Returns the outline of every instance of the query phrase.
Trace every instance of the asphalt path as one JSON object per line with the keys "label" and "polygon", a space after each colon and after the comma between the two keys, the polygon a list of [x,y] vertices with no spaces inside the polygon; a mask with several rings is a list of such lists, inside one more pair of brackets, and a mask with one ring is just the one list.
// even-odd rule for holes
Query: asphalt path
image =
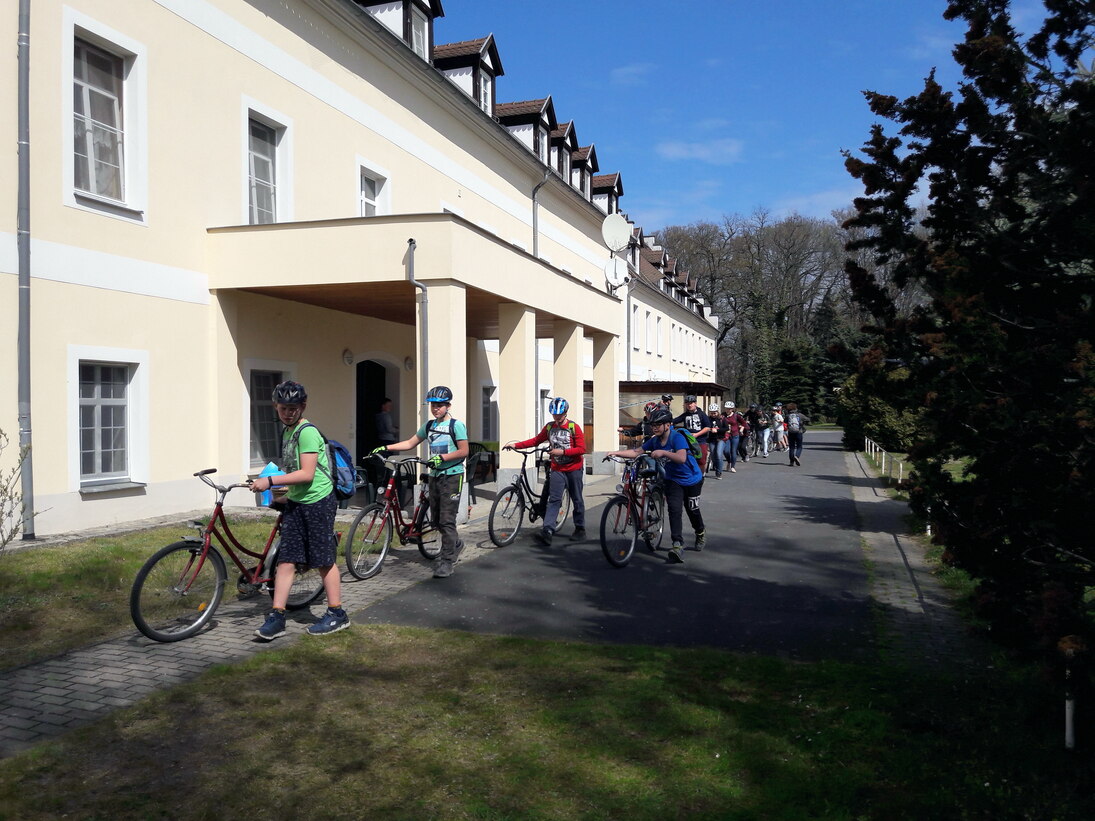
{"label": "asphalt path", "polygon": [[[614,487],[604,481],[587,498],[588,540],[577,544],[558,537],[550,548],[535,544],[527,527],[514,544],[458,566],[453,577],[417,584],[355,615],[355,623],[388,623],[537,638],[677,646],[707,646],[810,660],[825,659],[866,660],[873,657],[869,582],[852,491],[853,479],[848,475],[838,432],[807,432],[801,467],[789,467],[785,453],[751,460],[717,481],[709,473],[700,502],[707,528],[707,546],[701,553],[686,549],[684,564],[667,564],[664,549],[653,554],[640,545],[627,568],[612,568],[603,557],[598,540],[601,509]],[[684,517],[685,545],[693,545],[692,530]],[[670,544],[667,524],[663,548]]]}

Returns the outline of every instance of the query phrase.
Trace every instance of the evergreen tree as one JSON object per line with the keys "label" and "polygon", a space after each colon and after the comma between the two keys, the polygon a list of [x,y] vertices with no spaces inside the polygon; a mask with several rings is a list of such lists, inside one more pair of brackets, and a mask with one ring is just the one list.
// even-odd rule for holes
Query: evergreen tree
{"label": "evergreen tree", "polygon": [[[911,456],[916,466],[913,504],[932,521],[950,559],[982,580],[981,600],[1009,638],[1055,640],[1082,625],[1082,596],[1095,560],[1095,488],[1092,472],[1095,449],[1095,364],[1092,304],[1095,285],[1095,87],[1079,60],[1092,43],[1095,10],[1090,2],[1046,0],[1047,16],[1039,31],[1027,40],[1012,27],[1007,0],[951,0],[943,16],[968,23],[966,38],[953,51],[965,77],[955,92],[945,91],[931,73],[919,95],[903,100],[870,91],[866,96],[873,113],[901,125],[896,135],[875,124],[860,157],[846,156],[847,169],[866,189],[846,227],[857,232],[846,267],[857,301],[876,319],[877,345],[862,362],[856,390],[907,409],[925,408]],[[900,310],[894,296],[912,288],[926,296],[908,312]],[[943,466],[952,459],[966,460],[965,476],[953,477]],[[872,257],[868,266],[857,256],[866,250]]]}

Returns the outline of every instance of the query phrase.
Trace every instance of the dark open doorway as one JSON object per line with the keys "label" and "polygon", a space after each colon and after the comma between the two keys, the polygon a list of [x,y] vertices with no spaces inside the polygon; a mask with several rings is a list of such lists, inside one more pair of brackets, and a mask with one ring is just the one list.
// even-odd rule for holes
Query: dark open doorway
{"label": "dark open doorway", "polygon": [[384,398],[389,395],[387,391],[387,367],[375,361],[365,360],[356,365],[356,450],[355,457],[359,465],[361,457],[366,455],[380,443],[377,437],[375,416]]}

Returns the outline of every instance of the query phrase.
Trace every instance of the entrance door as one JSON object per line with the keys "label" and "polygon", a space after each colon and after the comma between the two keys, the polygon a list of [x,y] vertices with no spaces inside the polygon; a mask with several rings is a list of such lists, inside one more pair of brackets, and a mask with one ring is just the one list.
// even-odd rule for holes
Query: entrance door
{"label": "entrance door", "polygon": [[357,364],[356,369],[356,450],[355,457],[358,465],[363,457],[380,444],[377,436],[375,415],[379,412],[382,401],[387,395],[387,370],[385,366],[372,360],[366,360]]}

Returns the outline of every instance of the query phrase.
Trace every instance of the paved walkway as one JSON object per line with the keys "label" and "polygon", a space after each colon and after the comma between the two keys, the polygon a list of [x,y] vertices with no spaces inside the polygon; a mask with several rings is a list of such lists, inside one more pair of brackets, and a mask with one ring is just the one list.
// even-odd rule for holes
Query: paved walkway
{"label": "paved walkway", "polygon": [[[268,607],[266,596],[222,603],[212,628],[191,639],[169,644],[152,642],[136,631],[35,664],[0,673],[0,756],[7,756],[73,728],[90,723],[111,710],[133,704],[155,690],[194,679],[214,665],[234,662],[295,639],[320,615],[323,605],[289,614],[289,637],[269,644],[257,641],[252,634]],[[916,543],[902,536],[904,505],[889,500],[857,454],[843,454],[847,477],[838,477],[841,483],[851,485],[861,538],[872,570],[870,594],[887,623],[882,651],[899,653],[910,662],[933,665],[980,664],[965,641],[965,632],[948,607],[947,598],[925,566]],[[414,546],[392,548],[381,574],[365,582],[347,582],[343,587],[344,605],[358,624],[368,621],[367,609],[391,599],[376,612],[397,606],[396,593],[429,595],[434,585],[410,590],[431,576],[430,567]],[[479,503],[471,521],[461,531],[467,546],[454,579],[436,583],[446,586],[478,571],[469,565],[488,554],[503,562],[507,554],[495,551],[487,536],[486,521],[490,499]],[[587,476],[588,521],[594,544],[600,503],[611,494],[616,478]],[[730,492],[731,482],[753,468],[752,462],[713,487],[704,497]],[[698,577],[702,575],[702,564],[683,565]],[[799,473],[795,481],[808,482],[815,479]],[[835,461],[837,434],[827,434],[833,443]],[[599,549],[591,544],[582,546],[599,555]],[[605,575],[618,583],[625,575]],[[810,433],[819,442],[825,433]],[[494,562],[482,565],[486,572]]]}

